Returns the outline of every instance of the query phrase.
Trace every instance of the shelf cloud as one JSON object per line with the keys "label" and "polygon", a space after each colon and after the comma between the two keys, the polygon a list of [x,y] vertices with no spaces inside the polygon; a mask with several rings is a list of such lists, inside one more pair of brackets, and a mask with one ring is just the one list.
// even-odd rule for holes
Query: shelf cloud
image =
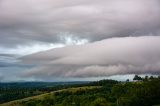
{"label": "shelf cloud", "polygon": [[156,74],[160,73],[160,47],[157,45],[160,45],[160,37],[158,36],[144,36],[142,37],[130,37],[116,38],[112,38],[96,42],[78,46],[71,46],[62,48],[54,49],[38,53],[26,56],[21,58],[25,64],[40,64],[40,65],[32,69],[26,71],[21,75],[24,77],[41,77],[39,78],[48,77],[90,77],[107,76],[123,74],[134,74],[132,73],[141,74]]}
{"label": "shelf cloud", "polygon": [[[80,0],[9,0],[0,0],[0,76],[6,81],[11,80],[35,79],[45,80],[48,78],[62,77],[67,78],[81,78],[102,77],[115,75],[136,74],[159,74],[160,67],[160,50],[159,46],[160,38],[160,0]],[[15,76],[12,79],[7,76]]]}

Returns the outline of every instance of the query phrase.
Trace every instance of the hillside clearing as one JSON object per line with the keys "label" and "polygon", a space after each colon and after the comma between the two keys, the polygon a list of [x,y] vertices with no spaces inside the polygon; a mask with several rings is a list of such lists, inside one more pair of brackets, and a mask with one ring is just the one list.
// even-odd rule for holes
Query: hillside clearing
{"label": "hillside clearing", "polygon": [[61,90],[54,91],[52,92],[39,95],[25,98],[23,99],[16,100],[1,104],[0,105],[1,106],[20,106],[19,103],[24,101],[35,100],[40,100],[46,97],[47,95],[56,93],[57,92],[61,92],[66,91],[74,93],[74,92],[82,90],[88,90],[92,89],[101,88],[101,86],[86,86],[84,87],[77,87],[69,88]]}

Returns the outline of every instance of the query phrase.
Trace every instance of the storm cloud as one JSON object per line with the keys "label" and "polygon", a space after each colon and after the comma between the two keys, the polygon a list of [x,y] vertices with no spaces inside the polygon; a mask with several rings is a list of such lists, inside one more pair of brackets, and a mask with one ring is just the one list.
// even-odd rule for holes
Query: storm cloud
{"label": "storm cloud", "polygon": [[144,36],[142,37],[130,37],[116,38],[112,38],[83,45],[77,46],[72,46],[61,48],[51,50],[38,53],[26,56],[22,58],[23,62],[27,64],[41,64],[41,65],[30,70],[24,72],[22,76],[25,77],[46,77],[92,77],[101,76],[101,77],[114,75],[129,74],[159,74],[160,72],[160,47],[157,45],[160,45],[160,37],[158,36]]}
{"label": "storm cloud", "polygon": [[96,41],[101,40],[112,37],[137,36],[147,35],[150,33],[155,35],[159,34],[160,21],[159,23],[160,13],[160,4],[159,0],[125,0],[121,1],[115,0],[100,0],[102,1],[96,0],[66,0],[68,1],[62,0],[22,0],[1,0],[0,5],[0,36],[4,39],[0,39],[0,46],[11,47],[19,45],[28,45],[41,42],[50,43],[62,43],[66,40],[62,38],[66,36],[71,36],[76,39],[87,39],[92,42],[92,41]]}
{"label": "storm cloud", "polygon": [[102,77],[116,75],[143,74],[160,74],[160,20],[160,0],[80,0],[8,0],[0,0],[0,74],[5,80],[9,79],[8,76],[14,76],[10,80],[32,79],[37,80],[42,80],[58,78],[85,78]]}

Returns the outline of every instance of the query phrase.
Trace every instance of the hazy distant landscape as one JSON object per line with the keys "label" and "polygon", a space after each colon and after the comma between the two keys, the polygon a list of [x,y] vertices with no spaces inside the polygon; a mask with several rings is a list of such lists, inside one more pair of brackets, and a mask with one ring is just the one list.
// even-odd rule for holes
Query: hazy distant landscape
{"label": "hazy distant landscape", "polygon": [[143,78],[137,75],[136,74],[133,81],[129,83],[129,79],[124,82],[120,82],[113,80],[102,80],[94,82],[84,82],[56,83],[38,83],[34,82],[26,83],[14,83],[14,88],[12,83],[8,83],[8,84],[5,83],[1,84],[0,95],[0,101],[1,105],[0,106],[159,106],[160,104],[160,77],[147,76]]}

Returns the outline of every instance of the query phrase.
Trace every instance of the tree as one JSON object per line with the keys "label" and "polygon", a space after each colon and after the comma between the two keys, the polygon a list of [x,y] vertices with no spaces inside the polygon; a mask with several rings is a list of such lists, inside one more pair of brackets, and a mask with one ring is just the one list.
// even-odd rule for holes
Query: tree
{"label": "tree", "polygon": [[135,75],[133,79],[134,80],[136,80],[141,81],[142,79],[140,76],[136,75]]}
{"label": "tree", "polygon": [[129,82],[129,79],[127,79],[126,82]]}
{"label": "tree", "polygon": [[145,76],[144,81],[148,81],[149,78],[147,77],[149,76]]}
{"label": "tree", "polygon": [[152,76],[151,75],[149,79],[152,80],[155,78]]}
{"label": "tree", "polygon": [[107,103],[106,99],[102,98],[98,98],[90,105],[93,106],[109,106],[108,101]]}

